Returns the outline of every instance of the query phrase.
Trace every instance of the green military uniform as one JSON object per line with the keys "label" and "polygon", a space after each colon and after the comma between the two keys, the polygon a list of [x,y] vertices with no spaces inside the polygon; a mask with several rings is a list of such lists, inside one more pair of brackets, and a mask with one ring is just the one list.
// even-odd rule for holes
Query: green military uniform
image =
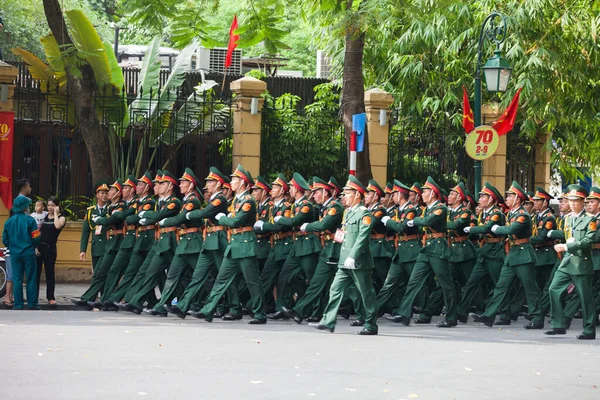
{"label": "green military uniform", "polygon": [[[424,227],[424,244],[415,263],[405,294],[401,302],[397,315],[388,319],[408,326],[410,316],[412,316],[414,300],[433,271],[442,290],[447,313],[445,320],[439,323],[438,327],[451,327],[456,325],[456,296],[448,264],[450,254],[446,237],[447,225],[447,208],[441,202],[437,201],[427,207],[423,217],[419,217],[407,222],[407,226]],[[433,190],[440,198],[441,190],[435,181],[430,176],[423,188]]]}
{"label": "green military uniform", "polygon": [[[376,295],[373,283],[373,276],[374,262],[371,253],[369,241],[373,224],[373,216],[363,205],[357,204],[347,209],[344,213],[342,223],[343,240],[336,274],[330,288],[329,300],[322,319],[318,324],[310,324],[315,328],[333,331],[336,323],[338,309],[343,299],[345,290],[353,283],[361,295],[365,316],[365,322],[363,330],[358,334],[374,335],[378,334],[377,319],[377,310]],[[357,191],[364,195],[367,190],[355,177],[351,175],[344,189]]]}
{"label": "green military uniform", "polygon": [[[377,292],[379,292],[385,281],[390,267],[391,259],[393,255],[393,251],[387,239],[387,230],[385,226],[380,220],[387,215],[387,209],[379,202],[377,202],[368,207],[374,218],[372,231],[370,239],[371,251],[375,265],[373,281]],[[380,198],[383,197],[384,191],[374,180],[370,180],[366,191],[374,191]]]}
{"label": "green military uniform", "polygon": [[[224,254],[223,261],[214,285],[199,315],[208,321],[212,321],[214,311],[218,302],[226,291],[234,282],[237,275],[241,272],[245,280],[251,297],[250,304],[254,319],[248,323],[266,324],[266,316],[263,309],[263,298],[262,289],[256,256],[258,250],[253,226],[256,221],[256,203],[248,190],[242,193],[236,193],[233,204],[233,210],[230,217],[224,216],[218,216],[219,225],[227,227],[228,231],[229,242]],[[239,165],[232,175],[244,181],[249,185],[253,184],[253,180],[250,174]]]}
{"label": "green military uniform", "polygon": [[[202,225],[201,221],[192,221],[187,219],[187,214],[196,210],[200,210],[202,206],[200,196],[195,190],[191,193],[187,194],[183,200],[183,204],[178,215],[159,221],[159,226],[166,228],[171,227],[177,227],[177,245],[174,256],[168,270],[166,281],[159,301],[152,310],[144,310],[153,315],[166,315],[165,304],[170,304],[173,299],[181,295],[189,282],[196,264],[203,245],[202,230]],[[194,184],[194,188],[198,187],[198,180],[191,169],[186,168],[184,173],[180,180],[188,181]]]}
{"label": "green military uniform", "polygon": [[480,292],[481,285],[489,278],[495,286],[498,281],[504,260],[505,256],[504,243],[504,239],[495,235],[491,230],[494,225],[505,225],[506,218],[498,204],[503,201],[502,197],[496,188],[489,183],[485,183],[484,187],[479,194],[488,196],[495,200],[496,204],[483,211],[478,219],[477,226],[462,229],[474,237],[480,236],[481,247],[477,251],[477,258],[470,276],[463,289],[462,298],[457,310],[458,318],[462,323],[467,323],[469,308]]}
{"label": "green military uniform", "polygon": [[[306,317],[316,318],[321,317],[326,304],[325,300],[327,292],[336,273],[340,255],[341,243],[334,241],[335,234],[341,225],[344,209],[340,202],[330,197],[322,206],[319,221],[307,223],[301,227],[304,232],[316,232],[320,234],[321,242],[323,248],[319,256],[319,260],[314,274],[304,295],[295,305],[291,312],[286,308],[282,308],[286,315],[291,316],[299,323]],[[313,191],[324,189],[331,193],[334,189],[318,177],[313,177]]]}
{"label": "green military uniform", "polygon": [[[565,237],[567,250],[554,277],[549,290],[550,294],[552,323],[553,329],[546,334],[566,334],[567,321],[563,313],[563,306],[562,299],[568,286],[573,283],[581,301],[583,320],[583,334],[578,336],[578,339],[594,339],[596,314],[592,290],[592,278],[594,270],[591,254],[591,247],[597,234],[597,222],[594,216],[589,215],[583,210],[577,215],[572,215],[566,225],[565,230]],[[587,191],[579,185],[569,185],[569,200],[588,197]]]}
{"label": "green military uniform", "polygon": [[[509,298],[508,293],[516,277],[520,280],[524,288],[530,314],[533,318],[531,324],[525,325],[525,329],[541,329],[544,324],[543,318],[540,313],[540,293],[535,278],[534,267],[536,260],[535,253],[530,242],[531,232],[531,216],[521,206],[510,211],[508,217],[508,222],[506,226],[495,225],[492,230],[497,236],[508,236],[510,249],[503,266],[491,300],[487,306],[485,312],[479,319],[487,325],[492,327],[497,311],[502,309],[506,314],[510,313],[508,305]],[[526,194],[517,182],[513,182],[507,193],[526,199]],[[510,315],[500,315],[501,320],[509,319]]]}
{"label": "green military uniform", "polygon": [[[95,270],[105,253],[105,247],[107,240],[107,227],[99,225],[101,228],[96,229],[98,225],[94,222],[94,217],[101,217],[105,216],[108,209],[108,204],[101,208],[98,204],[87,208],[82,229],[80,244],[80,252],[86,252],[90,236],[92,236],[91,243],[92,269]],[[101,182],[95,186],[95,194],[99,191],[108,191],[109,189],[107,183]]]}

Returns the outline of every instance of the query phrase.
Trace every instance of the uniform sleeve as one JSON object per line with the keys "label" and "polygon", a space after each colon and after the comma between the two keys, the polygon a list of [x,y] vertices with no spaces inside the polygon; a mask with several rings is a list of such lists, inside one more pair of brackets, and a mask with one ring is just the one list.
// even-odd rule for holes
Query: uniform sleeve
{"label": "uniform sleeve", "polygon": [[417,216],[416,210],[411,210],[407,212],[405,219],[401,222],[391,219],[386,222],[386,227],[390,230],[400,234],[405,232],[408,227],[407,221],[414,220]]}
{"label": "uniform sleeve", "polygon": [[253,205],[251,201],[245,201],[241,206],[235,217],[221,217],[218,222],[220,226],[225,226],[231,228],[237,228],[250,225],[247,222],[256,220],[256,209]]}
{"label": "uniform sleeve", "polygon": [[489,221],[484,224],[480,226],[474,226],[470,231],[471,234],[484,234],[491,233],[491,230],[492,226],[497,225],[503,225],[504,223],[502,218],[499,213],[495,213],[490,216],[490,217]]}
{"label": "uniform sleeve", "polygon": [[293,218],[283,217],[276,222],[285,227],[293,227],[300,226],[304,223],[308,222],[312,219],[313,207],[310,203],[302,205],[299,211]]}
{"label": "uniform sleeve", "polygon": [[217,214],[221,212],[225,212],[227,210],[223,206],[223,200],[219,198],[215,198],[203,209],[197,209],[190,212],[189,215],[190,221],[200,222],[201,220],[209,218],[214,218]]}
{"label": "uniform sleeve", "polygon": [[529,242],[533,245],[541,244],[548,241],[549,239],[547,235],[550,230],[556,230],[556,220],[552,217],[548,217],[543,220],[543,225],[537,229],[537,235],[531,237]]}
{"label": "uniform sleeve", "polygon": [[88,247],[89,237],[91,232],[88,219],[92,213],[88,210],[84,219],[81,235],[80,242],[80,252],[86,252]]}
{"label": "uniform sleeve", "polygon": [[501,226],[494,232],[498,236],[507,236],[515,234],[521,230],[526,223],[526,222],[529,217],[525,215],[520,215],[512,222],[507,226]]}
{"label": "uniform sleeve", "polygon": [[181,208],[181,201],[178,199],[174,199],[165,204],[161,210],[156,211],[148,212],[143,215],[144,218],[152,221],[157,222],[163,219],[176,216],[179,212]]}
{"label": "uniform sleeve", "polygon": [[550,234],[550,239],[559,240],[564,240],[565,238],[565,236],[564,231],[560,230],[553,230]]}
{"label": "uniform sleeve", "polygon": [[358,224],[359,228],[356,240],[348,255],[349,258],[357,259],[359,255],[365,252],[370,245],[370,240],[369,240],[373,225],[373,218],[370,213],[365,213],[362,217]]}
{"label": "uniform sleeve", "polygon": [[186,203],[182,208],[179,214],[175,216],[166,219],[163,226],[168,227],[173,226],[177,226],[183,224],[187,222],[186,215],[188,212],[192,212],[199,209],[201,207],[199,199],[194,201],[191,201]]}
{"label": "uniform sleeve", "polygon": [[462,212],[459,218],[456,219],[451,221],[447,222],[447,229],[450,230],[462,230],[462,228],[469,226],[471,221],[470,214],[467,212]]}
{"label": "uniform sleeve", "polygon": [[582,240],[569,243],[567,243],[567,250],[572,253],[578,250],[586,250],[590,249],[595,238],[597,229],[597,220],[594,218],[592,218],[588,225],[587,230]]}
{"label": "uniform sleeve", "polygon": [[306,228],[306,232],[319,232],[328,230],[333,231],[337,229],[340,225],[343,217],[343,213],[339,211],[336,207],[333,207],[328,210],[326,214],[321,221],[317,221],[309,223]]}
{"label": "uniform sleeve", "polygon": [[30,217],[28,221],[28,230],[30,234],[32,240],[32,244],[35,246],[39,245],[41,242],[41,233],[37,226],[37,225],[36,221],[32,218]]}
{"label": "uniform sleeve", "polygon": [[[440,207],[424,217],[418,217],[414,219],[414,227],[420,227],[431,226],[435,224],[444,222],[447,217],[447,212],[445,213]],[[437,211],[443,211],[438,213]]]}
{"label": "uniform sleeve", "polygon": [[8,233],[8,229],[10,225],[9,222],[10,221],[6,221],[4,225],[2,237],[2,241],[4,245],[4,246],[9,247],[10,245],[10,238]]}
{"label": "uniform sleeve", "polygon": [[108,215],[105,217],[100,218],[95,222],[99,225],[107,226],[110,225],[117,225],[124,221],[125,217],[123,215],[124,207],[125,206],[121,205],[119,207],[114,210],[111,214],[112,215]]}

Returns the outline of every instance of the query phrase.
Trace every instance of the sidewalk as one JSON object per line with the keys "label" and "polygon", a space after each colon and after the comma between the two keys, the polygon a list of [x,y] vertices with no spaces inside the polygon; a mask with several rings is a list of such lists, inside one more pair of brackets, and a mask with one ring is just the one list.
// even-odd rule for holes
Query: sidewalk
{"label": "sidewalk", "polygon": [[[83,309],[75,306],[71,301],[72,298],[79,298],[88,288],[90,284],[80,284],[68,283],[56,284],[55,289],[55,294],[57,305],[55,308],[50,308],[46,299],[46,284],[41,282],[40,287],[39,304],[42,310],[68,310],[73,311],[78,310],[83,311]],[[25,285],[23,291],[25,296]],[[4,307],[0,303],[0,308]]]}

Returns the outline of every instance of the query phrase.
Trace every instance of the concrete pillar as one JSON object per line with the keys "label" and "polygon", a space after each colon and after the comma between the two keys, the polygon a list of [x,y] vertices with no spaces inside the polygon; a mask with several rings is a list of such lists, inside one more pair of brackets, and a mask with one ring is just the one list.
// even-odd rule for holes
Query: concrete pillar
{"label": "concrete pillar", "polygon": [[[260,172],[261,119],[261,112],[264,100],[260,97],[262,93],[266,91],[267,87],[266,83],[255,78],[249,77],[245,77],[230,83],[231,90],[236,96],[234,103],[233,149],[232,156],[232,168],[234,171],[238,164],[242,164],[246,170],[256,177]],[[252,114],[252,100],[255,99],[256,108],[255,109],[256,113]]]}
{"label": "concrete pillar", "polygon": [[[393,96],[385,91],[375,88],[365,92],[365,108],[367,123],[369,154],[370,161],[373,177],[382,187],[387,183],[388,152],[389,124],[391,113],[389,108],[393,102]],[[385,123],[381,125],[380,116],[381,110],[385,110]]]}
{"label": "concrete pillar", "polygon": [[[500,136],[500,140],[498,148],[495,154],[491,157],[482,161],[482,184],[489,182],[497,188],[501,194],[504,194],[506,187],[505,181],[506,173],[507,135]],[[489,125],[500,117],[501,113],[498,103],[493,103],[489,104],[485,104],[482,108],[482,124]]]}
{"label": "concrete pillar", "polygon": [[528,190],[535,191],[535,186],[539,186],[548,191],[550,187],[551,174],[550,169],[550,152],[546,147],[548,139],[548,135],[539,133],[536,135],[535,146],[535,160],[534,183],[534,187]]}
{"label": "concrete pillar", "polygon": [[[13,83],[18,75],[18,69],[15,67],[1,61],[0,62],[0,111],[13,111],[14,107],[13,102],[15,86]],[[5,221],[9,218],[9,211],[0,198],[0,234],[1,236]],[[6,99],[3,101],[2,95],[6,95]]]}

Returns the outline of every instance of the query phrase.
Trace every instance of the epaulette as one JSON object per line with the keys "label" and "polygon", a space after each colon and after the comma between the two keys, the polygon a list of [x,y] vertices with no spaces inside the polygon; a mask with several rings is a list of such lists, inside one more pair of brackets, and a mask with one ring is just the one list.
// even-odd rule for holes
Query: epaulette
{"label": "epaulette", "polygon": [[288,207],[292,206],[290,205],[292,204],[288,202],[284,202],[284,205]]}
{"label": "epaulette", "polygon": [[275,205],[273,204],[275,203],[271,200],[267,203],[271,206]]}
{"label": "epaulette", "polygon": [[521,214],[525,213],[526,212],[522,209],[520,209],[519,212]]}

